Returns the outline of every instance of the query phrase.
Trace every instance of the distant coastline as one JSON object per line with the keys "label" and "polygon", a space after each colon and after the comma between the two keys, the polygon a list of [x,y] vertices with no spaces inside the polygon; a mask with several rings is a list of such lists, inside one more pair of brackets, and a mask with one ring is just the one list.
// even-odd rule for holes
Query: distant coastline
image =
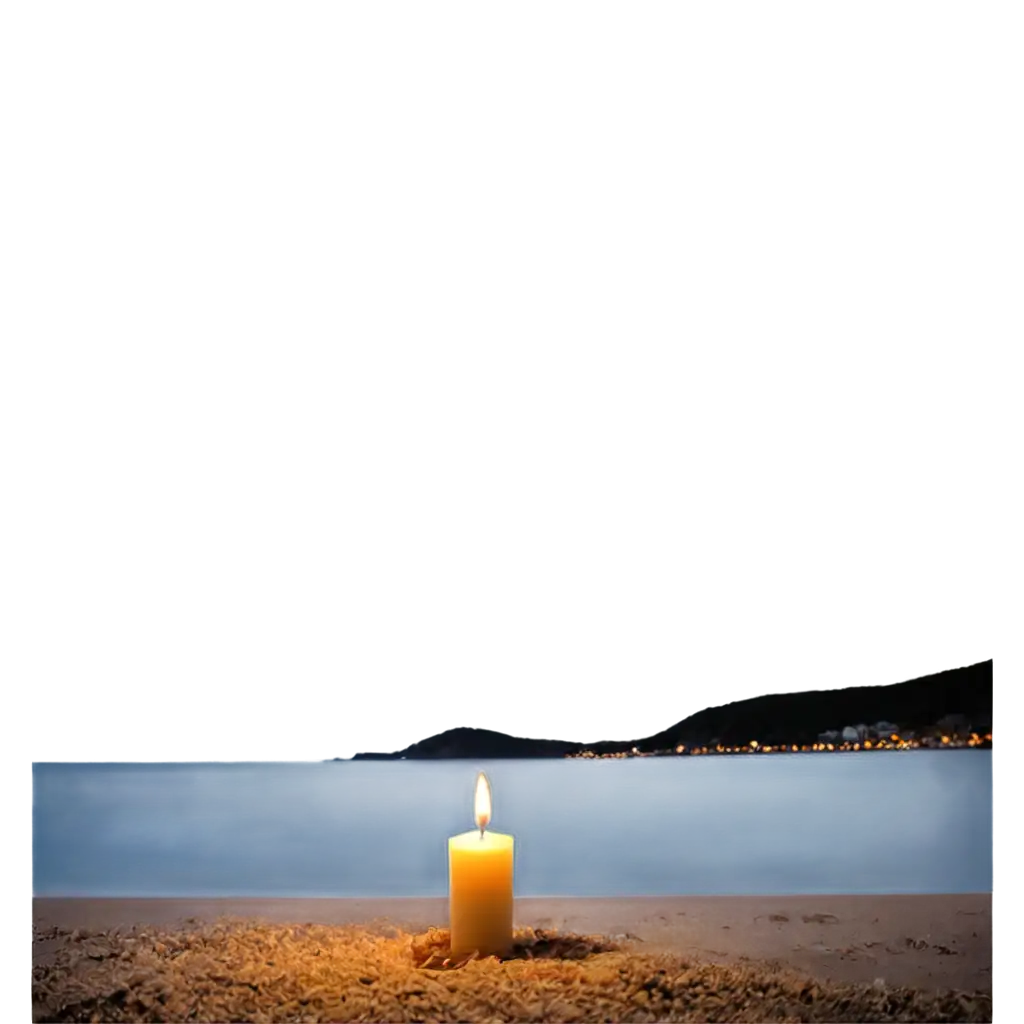
{"label": "distant coastline", "polygon": [[656,756],[764,755],[774,753],[820,753],[887,750],[992,748],[992,661],[988,661],[894,684],[768,695],[705,709],[656,734],[635,740],[588,743],[516,737],[490,730],[457,727],[392,753],[358,753],[350,760],[487,759],[522,758],[617,758]]}
{"label": "distant coastline", "polygon": [[754,742],[736,747],[728,747],[721,744],[687,747],[680,745],[674,750],[641,751],[635,747],[626,753],[601,754],[585,749],[577,753],[566,754],[566,758],[613,758],[679,756],[720,756],[753,754],[760,755],[782,753],[841,753],[892,750],[937,750],[992,749],[992,734],[973,732],[966,737],[958,735],[927,736],[920,739],[913,735],[906,737],[894,732],[886,737],[870,727],[864,741],[819,742],[812,744],[779,744],[775,746]]}

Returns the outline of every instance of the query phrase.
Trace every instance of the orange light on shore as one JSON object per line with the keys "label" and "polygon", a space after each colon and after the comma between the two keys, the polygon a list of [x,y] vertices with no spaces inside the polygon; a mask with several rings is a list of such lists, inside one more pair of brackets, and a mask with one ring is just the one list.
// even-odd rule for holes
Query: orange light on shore
{"label": "orange light on shore", "polygon": [[481,771],[477,777],[474,801],[476,830],[449,838],[449,908],[452,956],[464,956],[475,952],[483,956],[505,954],[511,949],[513,918],[513,869],[514,837],[486,830],[492,815],[491,787],[486,775]]}

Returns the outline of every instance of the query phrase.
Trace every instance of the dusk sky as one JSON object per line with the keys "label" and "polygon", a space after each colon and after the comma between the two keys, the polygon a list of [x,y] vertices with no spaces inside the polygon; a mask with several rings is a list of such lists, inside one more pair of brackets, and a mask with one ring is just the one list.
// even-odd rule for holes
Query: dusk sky
{"label": "dusk sky", "polygon": [[344,7],[322,26],[295,9],[210,17],[203,34],[169,14],[145,47],[118,47],[116,25],[88,7],[62,9],[62,31],[27,25],[21,80],[32,105],[11,113],[16,148],[34,155],[15,168],[17,258],[8,276],[18,342],[4,358],[3,416],[9,488],[6,641],[18,690],[33,700],[30,760],[312,760],[399,748],[457,725],[580,742],[647,736],[705,707],[771,692],[895,682],[991,658],[1014,620],[1001,580],[1018,558],[1008,439],[1020,437],[1019,380],[1008,369],[1013,262],[1009,257],[1011,42],[951,8],[929,9],[927,24],[893,9],[884,34],[852,12],[818,28],[834,47],[801,47],[798,17],[750,7],[742,31],[723,13],[625,7],[551,19],[540,35],[507,12],[490,49],[463,45],[460,15],[408,7],[399,23]]}

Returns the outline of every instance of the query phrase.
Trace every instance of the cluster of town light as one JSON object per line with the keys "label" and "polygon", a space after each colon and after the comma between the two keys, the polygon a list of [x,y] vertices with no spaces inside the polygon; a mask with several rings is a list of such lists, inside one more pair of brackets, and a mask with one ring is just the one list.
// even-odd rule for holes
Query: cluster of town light
{"label": "cluster of town light", "polygon": [[660,750],[649,752],[642,752],[635,746],[627,752],[597,754],[588,750],[566,755],[568,758],[601,759],[620,759],[630,757],[681,755],[749,754],[871,751],[876,750],[895,750],[975,747],[992,742],[992,733],[987,733],[982,736],[972,732],[969,737],[943,735],[939,737],[905,738],[895,733],[886,738],[856,742],[845,741],[832,743],[762,745],[756,739],[740,746],[728,746],[720,744],[708,746],[678,744],[674,750]]}

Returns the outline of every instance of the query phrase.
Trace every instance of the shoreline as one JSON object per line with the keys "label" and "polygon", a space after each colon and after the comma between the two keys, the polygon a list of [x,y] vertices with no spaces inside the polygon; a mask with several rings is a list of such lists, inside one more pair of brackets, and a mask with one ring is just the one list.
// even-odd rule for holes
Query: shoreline
{"label": "shoreline", "polygon": [[993,751],[993,743],[990,739],[974,743],[970,742],[926,743],[912,740],[901,745],[847,743],[810,745],[784,744],[749,747],[712,747],[696,745],[689,749],[644,751],[637,750],[597,753],[589,749],[563,754],[530,754],[508,755],[489,754],[446,756],[417,756],[409,757],[390,754],[358,754],[348,758],[338,757],[323,759],[321,763],[370,762],[420,762],[455,761],[582,760],[689,757],[694,756],[749,756],[850,753],[871,754],[881,752],[945,751],[966,750]]}
{"label": "shoreline", "polygon": [[[753,962],[788,968],[820,980],[869,985],[876,982],[928,991],[954,990],[992,992],[992,893],[961,894],[584,897],[520,897],[515,900],[515,926],[614,937],[643,952],[670,952],[708,963],[733,965]],[[45,964],[62,940],[54,928],[74,938],[74,931],[122,931],[149,926],[183,926],[211,923],[222,917],[245,918],[283,924],[364,925],[372,930],[390,925],[416,933],[448,926],[447,897],[301,898],[161,898],[33,897],[33,964]]]}

